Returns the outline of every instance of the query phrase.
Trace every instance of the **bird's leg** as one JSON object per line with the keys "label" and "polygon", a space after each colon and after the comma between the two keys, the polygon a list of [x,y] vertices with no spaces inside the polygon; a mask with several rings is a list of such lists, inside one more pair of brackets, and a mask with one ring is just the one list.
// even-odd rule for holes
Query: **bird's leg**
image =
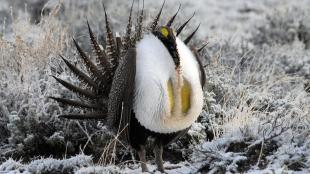
{"label": "bird's leg", "polygon": [[139,148],[138,153],[139,159],[141,164],[142,172],[148,172],[148,169],[146,163],[146,152],[145,147],[144,145],[140,145],[140,150]]}
{"label": "bird's leg", "polygon": [[155,144],[154,150],[155,156],[155,161],[157,165],[157,167],[160,172],[164,173],[164,169],[162,156],[163,152],[163,146],[160,144]]}

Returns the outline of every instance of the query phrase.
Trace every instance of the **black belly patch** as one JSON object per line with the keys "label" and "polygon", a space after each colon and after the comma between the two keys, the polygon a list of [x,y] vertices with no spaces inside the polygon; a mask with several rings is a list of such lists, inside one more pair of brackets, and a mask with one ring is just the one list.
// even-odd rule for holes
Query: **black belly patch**
{"label": "black belly patch", "polygon": [[146,145],[147,141],[148,138],[151,137],[155,138],[155,143],[165,146],[171,143],[177,139],[182,136],[188,131],[190,127],[180,131],[172,133],[166,133],[168,134],[154,132],[146,128],[140,124],[133,113],[130,122],[130,133],[129,131],[130,145],[135,149],[139,149],[140,147],[140,145]]}

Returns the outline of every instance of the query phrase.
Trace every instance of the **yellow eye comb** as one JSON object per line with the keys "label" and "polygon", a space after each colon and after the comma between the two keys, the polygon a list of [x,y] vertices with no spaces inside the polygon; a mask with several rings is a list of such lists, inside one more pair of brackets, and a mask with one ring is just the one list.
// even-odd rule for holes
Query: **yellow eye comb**
{"label": "yellow eye comb", "polygon": [[166,27],[162,27],[160,31],[161,31],[161,32],[164,37],[168,37],[169,33],[168,29]]}

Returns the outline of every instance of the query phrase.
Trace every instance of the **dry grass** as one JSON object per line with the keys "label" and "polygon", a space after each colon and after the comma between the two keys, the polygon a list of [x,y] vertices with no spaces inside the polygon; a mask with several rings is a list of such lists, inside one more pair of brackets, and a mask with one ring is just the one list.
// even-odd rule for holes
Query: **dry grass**
{"label": "dry grass", "polygon": [[68,47],[68,35],[66,27],[57,19],[60,6],[56,6],[51,12],[50,15],[43,17],[40,23],[36,25],[32,25],[29,20],[12,16],[13,21],[12,30],[12,38],[8,40],[4,37],[0,39],[1,51],[0,68],[5,75],[6,79],[1,79],[6,81],[8,85],[19,86],[15,83],[21,83],[21,85],[26,87],[34,82],[33,76],[37,75],[39,71],[48,73],[50,60],[59,56],[57,54],[62,54]]}

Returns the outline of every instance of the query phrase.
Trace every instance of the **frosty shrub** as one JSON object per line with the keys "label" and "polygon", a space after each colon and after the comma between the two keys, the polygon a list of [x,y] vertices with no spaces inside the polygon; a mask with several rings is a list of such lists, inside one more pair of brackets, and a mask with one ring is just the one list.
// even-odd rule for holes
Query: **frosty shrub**
{"label": "frosty shrub", "polygon": [[95,122],[91,122],[87,123],[81,122],[59,120],[56,116],[62,112],[61,107],[47,98],[56,93],[63,95],[70,95],[68,91],[55,84],[50,75],[58,74],[69,77],[63,70],[64,65],[59,59],[59,54],[75,56],[74,50],[72,50],[68,40],[68,34],[65,26],[62,22],[58,20],[59,11],[62,6],[55,6],[48,16],[43,16],[39,23],[34,25],[26,18],[12,16],[14,19],[12,26],[12,39],[0,38],[0,50],[1,54],[0,61],[0,108],[1,146],[0,150],[2,159],[6,157],[22,158],[24,161],[28,161],[37,156],[46,156],[63,157],[67,155],[81,153],[79,152],[92,153],[96,151],[99,157],[106,138],[101,125]]}
{"label": "frosty shrub", "polygon": [[310,48],[310,24],[309,11],[307,8],[293,7],[291,8],[278,10],[268,15],[267,16],[265,21],[257,27],[257,30],[253,33],[254,35],[252,39],[253,43],[257,45],[261,45],[265,44],[269,45],[278,44],[289,44],[295,41],[293,40],[298,40],[303,43],[306,49]]}
{"label": "frosty shrub", "polygon": [[92,159],[90,156],[82,155],[77,155],[77,156],[67,159],[63,160],[59,160],[51,158],[40,159],[34,160],[31,162],[27,164],[22,164],[18,161],[12,160],[14,159],[10,159],[0,165],[0,171],[8,173],[8,172],[24,174],[37,173],[47,173],[45,174],[51,173],[68,174],[72,173],[79,168],[84,167],[86,167],[92,165]]}
{"label": "frosty shrub", "polygon": [[[292,144],[299,142],[299,145],[292,149],[302,153],[302,156],[306,156],[310,151],[301,151],[304,147],[309,145],[306,137],[309,137],[309,108],[307,103],[310,102],[309,96],[304,89],[304,80],[308,75],[309,60],[308,51],[302,47],[302,43],[298,42],[292,43],[288,45],[279,45],[271,47],[263,47],[263,49],[258,46],[251,49],[241,44],[234,46],[229,42],[222,45],[215,45],[207,50],[206,57],[210,62],[206,67],[208,83],[208,88],[205,107],[209,124],[205,125],[210,127],[216,138],[211,142],[204,142],[197,146],[192,155],[192,160],[201,164],[197,172],[220,173],[231,172],[236,173],[257,169],[276,168],[280,166],[286,165],[288,170],[302,170],[310,162],[304,158],[295,159],[290,152],[283,151],[288,146],[292,148]],[[278,164],[279,159],[274,156],[278,153],[287,154],[286,158]],[[300,63],[300,67],[292,72],[293,67],[298,66],[300,61],[305,63]],[[302,141],[299,136],[306,138]],[[282,62],[291,62],[288,65]]]}

